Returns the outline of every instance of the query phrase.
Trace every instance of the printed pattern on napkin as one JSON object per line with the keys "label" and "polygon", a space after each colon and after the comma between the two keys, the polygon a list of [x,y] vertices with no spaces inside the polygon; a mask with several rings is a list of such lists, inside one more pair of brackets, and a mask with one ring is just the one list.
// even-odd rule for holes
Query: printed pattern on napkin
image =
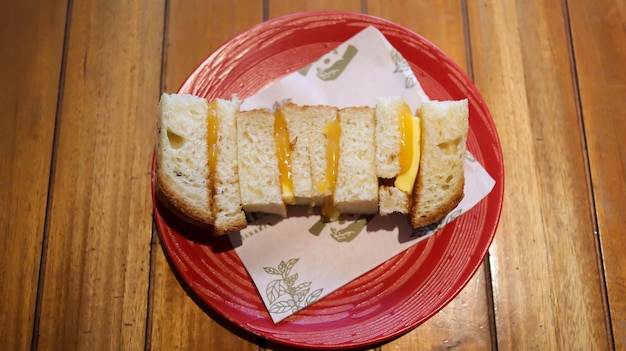
{"label": "printed pattern on napkin", "polygon": [[[432,235],[455,218],[470,209],[490,192],[495,182],[468,152],[465,162],[465,196],[461,203],[443,220],[428,227],[413,230],[404,215],[394,214],[384,217],[378,215],[356,216],[344,216],[339,221],[326,223],[307,209],[300,207],[290,207],[287,218],[271,215],[258,215],[247,228],[236,234],[231,234],[231,241],[254,283],[272,319],[276,323],[319,300],[411,246]],[[374,106],[379,96],[402,96],[414,112],[428,98],[406,61],[378,30],[372,27],[368,27],[317,60],[273,83],[243,102],[241,109],[272,108],[287,101],[302,105],[363,106]]]}
{"label": "printed pattern on napkin", "polygon": [[240,109],[245,110],[257,108],[271,108],[275,102],[289,98],[291,102],[301,105],[312,105],[325,104],[339,107],[358,106],[374,106],[380,96],[402,96],[414,112],[427,98],[408,63],[402,56],[375,27],[367,27],[350,39],[329,52],[314,62],[268,86],[256,94],[244,100]]}

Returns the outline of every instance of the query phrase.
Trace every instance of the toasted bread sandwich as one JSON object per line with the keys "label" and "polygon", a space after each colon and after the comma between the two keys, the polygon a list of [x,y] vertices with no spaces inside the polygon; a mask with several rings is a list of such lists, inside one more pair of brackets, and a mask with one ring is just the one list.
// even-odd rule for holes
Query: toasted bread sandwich
{"label": "toasted bread sandwich", "polygon": [[[277,124],[284,123],[286,128],[284,132],[288,136],[287,145],[282,146],[288,149],[289,157],[289,169],[291,176],[291,185],[296,204],[316,206],[320,204],[332,193],[327,181],[328,157],[327,153],[329,140],[325,132],[328,124],[335,120],[337,115],[337,108],[329,106],[303,106],[290,103],[279,108],[276,112]],[[278,122],[279,118],[284,122]]]}
{"label": "toasted bread sandwich", "polygon": [[216,235],[239,230],[247,225],[244,212],[263,212],[286,216],[287,205],[303,205],[322,208],[322,215],[335,219],[340,213],[385,215],[395,212],[407,214],[412,227],[416,228],[437,222],[458,205],[463,197],[464,176],[463,160],[468,129],[468,113],[467,100],[424,103],[415,117],[401,97],[380,98],[374,107],[299,106],[289,103],[271,111],[263,109],[239,111],[240,101],[234,97],[231,101],[217,99],[211,102],[189,95],[163,94],[158,111],[155,180],[155,191],[191,222],[212,225]]}
{"label": "toasted bread sandwich", "polygon": [[233,147],[236,135],[235,114],[241,104],[236,98],[231,101],[218,99],[210,103],[205,99],[185,94],[163,94],[158,107],[157,120],[155,183],[155,191],[158,197],[184,216],[191,222],[205,226],[213,226],[216,235],[243,229],[247,224],[241,206],[236,159],[236,147]]}
{"label": "toasted bread sandwich", "polygon": [[457,101],[433,101],[425,102],[421,107],[418,114],[422,122],[421,143],[422,150],[419,169],[414,189],[409,216],[410,223],[415,228],[425,226],[438,221],[455,208],[464,197],[464,159],[468,129],[468,101],[466,99]]}

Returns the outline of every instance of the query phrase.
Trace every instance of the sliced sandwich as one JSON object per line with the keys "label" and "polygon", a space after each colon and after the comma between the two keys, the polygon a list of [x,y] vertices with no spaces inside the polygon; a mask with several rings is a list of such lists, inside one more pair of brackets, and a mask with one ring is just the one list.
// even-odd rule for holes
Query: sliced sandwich
{"label": "sliced sandwich", "polygon": [[466,142],[468,130],[468,101],[466,99],[457,101],[431,101],[423,103],[418,114],[421,119],[421,156],[419,170],[413,191],[409,219],[412,227],[417,228],[437,222],[456,207],[464,197],[464,165],[463,161],[466,150]]}
{"label": "sliced sandwich", "polygon": [[388,214],[396,212],[406,214],[413,228],[429,225],[440,220],[458,205],[464,195],[464,158],[468,128],[468,100],[424,102],[415,117],[401,97],[380,98],[375,107],[362,107],[300,106],[289,103],[272,112],[262,109],[239,111],[240,101],[234,97],[231,101],[219,99],[210,102],[194,96],[164,94],[158,107],[155,182],[156,193],[191,222],[213,226],[216,235],[239,230],[247,225],[244,212],[262,212],[287,216],[287,205],[302,205],[321,208],[322,215],[331,221],[341,214]]}
{"label": "sliced sandwich", "polygon": [[[278,124],[284,123],[288,140],[283,142],[283,147],[288,149],[289,165],[291,180],[292,191],[295,198],[295,204],[315,206],[321,204],[332,193],[327,180],[328,162],[328,138],[326,134],[327,125],[336,119],[337,113],[337,108],[329,106],[303,106],[290,103],[279,108],[275,113]],[[278,140],[284,136],[276,136]]]}
{"label": "sliced sandwich", "polygon": [[205,226],[212,226],[216,235],[239,230],[248,225],[241,207],[236,159],[236,148],[234,143],[236,135],[235,113],[239,108],[240,102],[236,98],[230,101],[221,99],[216,99],[210,103],[205,99],[190,95],[180,94],[163,94],[158,108],[157,123],[155,182],[155,193],[166,204],[173,208],[191,222]]}

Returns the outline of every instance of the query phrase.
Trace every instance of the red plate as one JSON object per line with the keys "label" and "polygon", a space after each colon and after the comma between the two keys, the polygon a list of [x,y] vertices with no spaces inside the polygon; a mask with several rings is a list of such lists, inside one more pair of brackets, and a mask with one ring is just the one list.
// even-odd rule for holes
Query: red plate
{"label": "red plate", "polygon": [[209,56],[189,77],[179,91],[212,99],[217,97],[228,98],[235,92],[241,99],[249,96],[275,80],[308,64],[370,25],[380,30],[394,47],[407,59],[425,91],[433,99],[469,99],[470,125],[468,148],[496,181],[495,187],[487,197],[436,235],[410,248],[311,306],[277,324],[273,323],[242,263],[226,237],[210,237],[205,230],[183,223],[154,200],[154,213],[163,248],[182,283],[205,311],[236,332],[251,333],[274,342],[298,347],[320,349],[340,349],[368,346],[390,340],[416,327],[440,310],[455,297],[468,282],[481,264],[493,239],[499,219],[503,198],[503,168],[501,147],[493,121],[483,100],[471,81],[457,65],[438,48],[414,32],[386,20],[362,14],[343,12],[307,12],[276,18],[253,27],[230,40]]}

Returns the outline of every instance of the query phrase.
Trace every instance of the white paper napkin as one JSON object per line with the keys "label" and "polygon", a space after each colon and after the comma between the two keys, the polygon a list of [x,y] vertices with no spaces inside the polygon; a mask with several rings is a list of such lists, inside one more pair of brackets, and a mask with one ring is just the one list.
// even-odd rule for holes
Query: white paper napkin
{"label": "white paper napkin", "polygon": [[[269,215],[258,218],[244,230],[230,236],[231,242],[255,284],[272,319],[276,323],[327,295],[406,249],[433,234],[459,215],[467,211],[491,191],[495,182],[468,152],[465,162],[465,197],[456,209],[438,224],[413,231],[404,215],[378,216],[356,216],[332,223],[323,223],[319,216],[309,213],[307,209],[295,207],[289,209],[289,216],[285,218]],[[367,27],[356,35],[311,64],[273,83],[243,102],[241,109],[270,108],[287,100],[300,105],[326,104],[339,107],[354,106],[374,106],[379,96],[402,96],[414,112],[428,98],[406,61],[375,27]]]}

